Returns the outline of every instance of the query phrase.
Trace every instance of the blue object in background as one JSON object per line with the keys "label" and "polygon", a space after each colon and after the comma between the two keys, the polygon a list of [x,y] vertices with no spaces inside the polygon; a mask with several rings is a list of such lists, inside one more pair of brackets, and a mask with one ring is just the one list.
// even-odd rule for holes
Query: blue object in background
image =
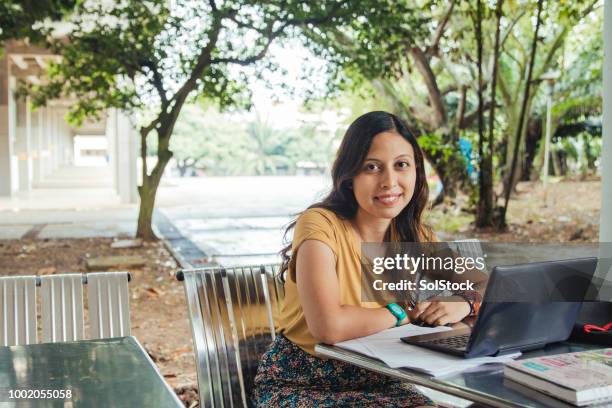
{"label": "blue object in background", "polygon": [[474,167],[472,161],[472,144],[469,140],[459,137],[459,145],[460,151],[466,162],[466,168],[468,175],[469,179],[476,183],[478,176],[478,172]]}

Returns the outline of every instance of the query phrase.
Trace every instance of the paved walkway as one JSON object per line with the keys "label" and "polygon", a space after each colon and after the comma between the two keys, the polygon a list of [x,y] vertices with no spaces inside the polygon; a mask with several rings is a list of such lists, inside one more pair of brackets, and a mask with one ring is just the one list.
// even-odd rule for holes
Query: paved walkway
{"label": "paved walkway", "polygon": [[[283,243],[282,238],[286,224],[292,220],[295,215],[324,194],[329,179],[321,177],[220,177],[205,178],[166,179],[158,192],[157,205],[158,211],[154,219],[157,228],[171,243],[178,255],[183,257],[186,262],[193,264],[200,260],[219,262],[225,265],[271,262],[278,261],[277,254]],[[135,233],[138,209],[136,205],[121,205],[108,188],[101,187],[84,190],[63,188],[59,185],[54,188],[36,189],[13,200],[0,200],[0,239],[47,238],[128,237]]]}
{"label": "paved walkway", "polygon": [[128,237],[133,236],[136,229],[137,208],[135,206],[123,207],[118,206],[112,208],[92,209],[36,210],[0,211],[0,239],[17,239],[28,238],[32,239],[57,238],[121,237]]}

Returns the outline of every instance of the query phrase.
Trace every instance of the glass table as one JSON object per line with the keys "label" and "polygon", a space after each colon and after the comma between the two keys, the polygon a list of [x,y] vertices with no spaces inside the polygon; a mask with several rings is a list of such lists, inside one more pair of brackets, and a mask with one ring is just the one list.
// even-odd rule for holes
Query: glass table
{"label": "glass table", "polygon": [[117,338],[61,343],[51,343],[20,346],[0,347],[0,407],[61,407],[65,408],[126,407],[183,407],[182,403],[160,374],[157,368],[146,352],[134,337]]}
{"label": "glass table", "polygon": [[[407,369],[397,369],[391,368],[379,360],[337,347],[323,344],[315,345],[315,352],[322,356],[347,362],[366,369],[408,382],[481,404],[494,407],[533,407],[537,408],[552,407],[571,407],[571,405],[558,401],[525,387],[516,386],[503,378],[503,364],[487,364],[468,371],[441,378],[435,378],[428,375]],[[524,353],[520,358],[527,358],[600,348],[592,345],[563,342],[550,345],[542,349]]]}

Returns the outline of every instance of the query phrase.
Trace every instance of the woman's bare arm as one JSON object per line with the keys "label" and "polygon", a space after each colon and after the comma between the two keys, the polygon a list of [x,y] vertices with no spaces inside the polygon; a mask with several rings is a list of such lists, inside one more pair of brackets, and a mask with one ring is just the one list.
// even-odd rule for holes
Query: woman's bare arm
{"label": "woman's bare arm", "polygon": [[330,344],[358,337],[369,335],[394,326],[398,320],[385,308],[365,308],[357,306],[342,305],[340,301],[340,288],[335,269],[335,256],[332,250],[324,243],[314,240],[306,240],[300,246],[297,254],[296,271],[296,280],[300,301],[310,333],[319,341]]}

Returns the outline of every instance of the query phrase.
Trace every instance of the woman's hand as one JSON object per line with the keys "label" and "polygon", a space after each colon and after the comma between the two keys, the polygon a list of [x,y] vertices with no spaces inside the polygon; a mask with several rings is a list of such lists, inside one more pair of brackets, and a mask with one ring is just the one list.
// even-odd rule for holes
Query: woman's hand
{"label": "woman's hand", "polygon": [[411,322],[422,321],[430,325],[445,325],[451,323],[455,323],[460,321],[470,313],[470,306],[462,297],[456,296],[450,296],[448,297],[434,297],[427,301],[418,303],[414,309],[408,313]]}

